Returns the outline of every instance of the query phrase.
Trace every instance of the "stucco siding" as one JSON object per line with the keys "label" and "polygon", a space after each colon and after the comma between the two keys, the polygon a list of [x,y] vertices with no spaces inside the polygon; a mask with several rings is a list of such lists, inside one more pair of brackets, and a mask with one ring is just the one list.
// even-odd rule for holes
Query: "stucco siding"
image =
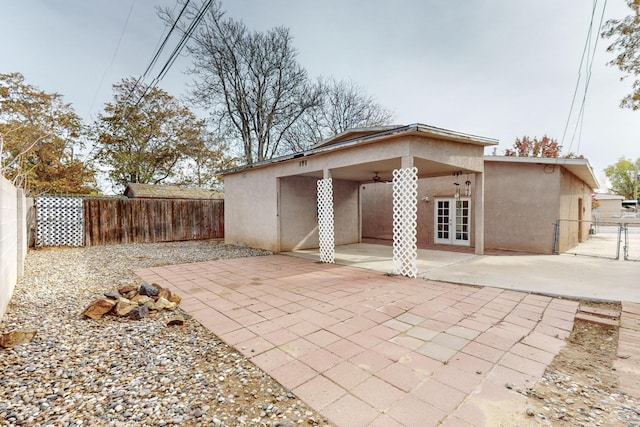
{"label": "stucco siding", "polygon": [[492,249],[504,249],[546,254],[553,253],[554,228],[559,209],[558,195],[560,190],[560,167],[551,168],[538,164],[521,164],[486,162],[485,167],[485,247]]}
{"label": "stucco siding", "polygon": [[393,236],[392,201],[392,185],[385,183],[372,183],[362,185],[360,189],[361,193],[362,221],[362,238],[385,239],[390,240]]}
{"label": "stucco siding", "polygon": [[[385,239],[389,240],[393,238],[393,185],[386,183],[373,183],[361,185],[362,199],[362,238]],[[434,244],[434,233],[435,199],[443,197],[452,198],[455,192],[455,184],[456,180],[454,176],[444,176],[440,177],[418,179],[417,226],[417,243]],[[473,220],[474,203],[472,198],[471,205],[472,211],[470,217],[472,230],[471,237],[471,245],[474,245]],[[457,178],[464,196],[464,183],[467,179],[467,175],[464,174]],[[474,174],[470,174],[469,178],[472,192],[474,187]]]}
{"label": "stucco siding", "polygon": [[[294,176],[280,178],[280,218],[281,224],[280,251],[285,251],[319,247],[317,212],[317,179],[312,177]],[[341,180],[333,180],[334,224],[334,237],[336,245],[340,245],[359,242],[360,238],[359,225],[358,192],[358,183]]]}
{"label": "stucco siding", "polygon": [[278,250],[278,209],[277,178],[267,169],[260,169],[254,171],[225,176],[225,242],[231,244],[244,244],[253,247],[276,251]]}
{"label": "stucco siding", "polygon": [[623,211],[622,202],[623,198],[621,197],[618,199],[602,199],[598,200],[599,206],[596,211],[593,211],[592,214],[594,218],[602,221],[611,221],[614,217],[619,218]]}
{"label": "stucco siding", "polygon": [[340,180],[334,180],[333,184],[334,194],[334,235],[336,245],[341,245],[354,243],[358,243],[361,237],[360,232],[359,193],[359,182]]}
{"label": "stucco siding", "polygon": [[593,190],[569,171],[565,170],[561,170],[560,188],[559,213],[558,217],[559,221],[558,248],[558,252],[563,252],[574,247],[579,243],[588,239],[592,216],[591,207],[591,197]]}
{"label": "stucco siding", "polygon": [[309,177],[293,176],[280,178],[280,221],[281,225],[280,242],[280,250],[284,251],[289,250],[312,248],[317,248],[319,244],[316,199],[317,201],[317,179]]}

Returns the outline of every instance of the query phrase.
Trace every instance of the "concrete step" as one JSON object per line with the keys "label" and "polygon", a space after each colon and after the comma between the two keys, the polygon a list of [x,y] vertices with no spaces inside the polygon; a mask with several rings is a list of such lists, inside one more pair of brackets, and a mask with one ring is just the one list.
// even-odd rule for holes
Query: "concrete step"
{"label": "concrete step", "polygon": [[611,326],[618,327],[620,322],[616,319],[589,314],[580,311],[576,314],[575,319],[603,325],[607,326]]}

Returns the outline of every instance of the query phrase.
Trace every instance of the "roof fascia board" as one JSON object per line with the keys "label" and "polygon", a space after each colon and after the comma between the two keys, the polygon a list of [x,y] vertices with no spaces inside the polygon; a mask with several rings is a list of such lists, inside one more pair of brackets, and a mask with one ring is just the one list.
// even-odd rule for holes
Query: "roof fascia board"
{"label": "roof fascia board", "polygon": [[236,168],[225,170],[220,172],[221,175],[227,175],[261,167],[294,159],[336,150],[348,148],[363,143],[372,143],[382,139],[386,139],[392,135],[407,132],[418,132],[442,139],[483,146],[496,145],[500,142],[496,139],[481,137],[447,130],[420,124],[411,124],[390,129],[331,144],[308,149],[308,150],[254,163]]}
{"label": "roof fascia board", "polygon": [[571,166],[578,167],[584,167],[588,172],[589,178],[591,182],[583,179],[594,190],[599,188],[599,184],[592,167],[587,159],[583,158],[565,158],[533,157],[503,156],[485,155],[484,157],[485,161],[489,161],[509,163],[523,163],[530,164],[557,165],[567,167]]}

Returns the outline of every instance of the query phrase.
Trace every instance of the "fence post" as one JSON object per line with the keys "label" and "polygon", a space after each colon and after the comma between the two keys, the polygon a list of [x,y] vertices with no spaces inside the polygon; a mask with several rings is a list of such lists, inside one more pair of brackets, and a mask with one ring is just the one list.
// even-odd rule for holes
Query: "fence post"
{"label": "fence post", "polygon": [[[620,224],[620,228],[619,235],[623,234],[622,233],[623,228],[624,230],[624,245],[623,247],[624,253],[623,252],[624,260],[628,260],[629,242],[628,229],[627,224]],[[615,259],[619,259],[619,249],[618,252],[618,257]],[[620,240],[622,240],[620,235],[619,241]]]}

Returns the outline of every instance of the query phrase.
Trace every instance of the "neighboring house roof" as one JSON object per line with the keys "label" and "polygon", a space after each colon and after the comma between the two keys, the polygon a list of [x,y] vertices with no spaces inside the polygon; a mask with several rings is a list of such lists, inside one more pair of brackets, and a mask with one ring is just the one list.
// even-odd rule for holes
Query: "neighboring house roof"
{"label": "neighboring house roof", "polygon": [[219,199],[223,198],[223,194],[215,191],[197,188],[190,188],[167,185],[160,185],[133,183],[129,183],[124,191],[124,195],[129,198],[143,198],[176,199]]}
{"label": "neighboring house roof", "polygon": [[484,157],[485,161],[516,163],[527,164],[538,164],[551,167],[558,166],[562,166],[587,184],[590,188],[594,190],[599,188],[599,184],[592,168],[587,159],[573,158],[555,158],[533,157],[499,156],[490,155]]}
{"label": "neighboring house roof", "polygon": [[597,200],[620,200],[620,201],[624,200],[624,197],[620,195],[605,194],[601,193],[596,193],[593,197]]}
{"label": "neighboring house roof", "polygon": [[310,156],[336,150],[351,148],[357,145],[362,145],[400,136],[419,135],[457,142],[483,146],[497,145],[499,141],[495,139],[472,135],[453,131],[417,123],[404,126],[390,126],[366,128],[351,129],[315,145],[308,150],[254,163],[247,165],[222,171],[222,176],[250,169],[267,166],[296,158]]}
{"label": "neighboring house roof", "polygon": [[325,146],[334,144],[338,142],[349,140],[377,133],[384,132],[395,129],[400,128],[405,126],[403,125],[392,125],[388,126],[384,126],[363,128],[356,128],[348,129],[340,133],[322,141],[312,146],[312,148],[317,148]]}

